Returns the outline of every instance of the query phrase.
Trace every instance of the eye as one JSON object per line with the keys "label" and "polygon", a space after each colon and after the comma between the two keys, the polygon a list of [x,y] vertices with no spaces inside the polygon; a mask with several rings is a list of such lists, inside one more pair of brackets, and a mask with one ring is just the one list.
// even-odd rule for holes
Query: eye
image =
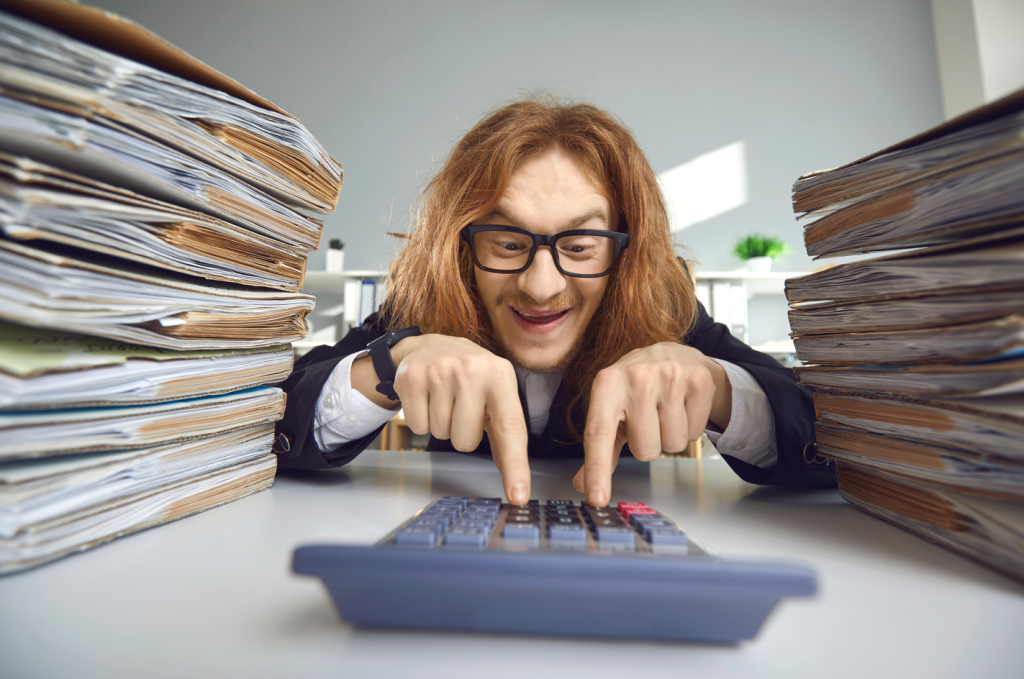
{"label": "eye", "polygon": [[522,243],[511,241],[499,241],[495,244],[504,250],[511,252],[517,252],[526,248]]}
{"label": "eye", "polygon": [[589,237],[571,237],[559,241],[558,246],[559,253],[565,256],[577,259],[594,255],[597,247],[596,239]]}

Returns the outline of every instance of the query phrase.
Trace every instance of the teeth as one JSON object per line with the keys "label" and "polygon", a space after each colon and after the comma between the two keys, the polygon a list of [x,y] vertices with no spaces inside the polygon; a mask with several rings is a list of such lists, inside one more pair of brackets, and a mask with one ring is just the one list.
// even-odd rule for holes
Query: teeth
{"label": "teeth", "polygon": [[529,318],[544,318],[553,317],[564,313],[564,310],[552,312],[547,314],[539,315],[535,315],[524,312],[513,307],[514,311],[522,316]]}

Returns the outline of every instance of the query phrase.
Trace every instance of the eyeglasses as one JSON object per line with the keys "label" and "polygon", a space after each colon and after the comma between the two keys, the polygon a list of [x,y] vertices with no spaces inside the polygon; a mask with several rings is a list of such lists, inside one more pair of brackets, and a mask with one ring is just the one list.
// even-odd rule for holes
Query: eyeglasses
{"label": "eyeglasses", "polygon": [[630,234],[600,230],[571,230],[552,235],[539,235],[518,227],[499,225],[472,225],[462,228],[461,237],[469,244],[476,266],[483,270],[494,273],[521,273],[529,268],[539,246],[550,247],[555,266],[563,275],[584,278],[594,278],[608,275],[622,251],[629,246]]}

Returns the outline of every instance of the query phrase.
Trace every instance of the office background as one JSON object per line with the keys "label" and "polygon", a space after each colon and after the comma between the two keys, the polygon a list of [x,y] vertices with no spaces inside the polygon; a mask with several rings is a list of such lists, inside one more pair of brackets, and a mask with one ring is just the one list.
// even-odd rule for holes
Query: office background
{"label": "office background", "polygon": [[[1009,89],[1024,68],[1013,38],[1014,27],[1024,26],[1020,0],[752,0],[610,2],[523,0],[516,2],[429,1],[345,2],[322,0],[178,0],[172,3],[146,0],[95,0],[104,8],[133,19],[290,111],[302,121],[346,168],[338,211],[327,220],[320,251],[311,256],[309,270],[323,269],[329,239],[344,240],[347,269],[384,269],[398,244],[386,231],[406,231],[419,191],[459,137],[489,109],[532,90],[547,89],[567,98],[581,98],[613,112],[633,131],[658,174],[692,162],[690,177],[706,177],[710,184],[681,199],[676,211],[687,211],[690,199],[711,201],[686,217],[677,238],[704,270],[732,270],[741,264],[729,253],[738,237],[757,231],[782,237],[793,251],[773,266],[781,271],[809,271],[817,266],[804,254],[800,229],[789,204],[792,182],[802,173],[840,165],[896,142]],[[751,343],[780,338],[787,332],[784,300],[777,296],[750,306]]]}

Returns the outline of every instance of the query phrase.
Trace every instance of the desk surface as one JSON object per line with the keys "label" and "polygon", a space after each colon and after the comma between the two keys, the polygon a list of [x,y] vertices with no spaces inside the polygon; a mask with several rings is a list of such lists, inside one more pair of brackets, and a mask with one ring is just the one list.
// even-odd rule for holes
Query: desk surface
{"label": "desk surface", "polygon": [[[300,543],[339,541],[371,544],[428,502],[445,495],[501,496],[500,478],[490,461],[456,454],[368,451],[342,470],[279,478],[271,491],[18,575],[0,578],[0,675],[7,677],[228,677],[427,676],[530,677],[534,676],[647,677],[1024,677],[1024,588],[856,510],[831,491],[760,488],[741,482],[721,460],[663,459],[651,464],[624,460],[615,476],[614,499],[642,500],[667,514],[725,558],[780,558],[811,563],[818,571],[821,591],[816,598],[786,601],[775,610],[756,640],[737,646],[568,640],[457,634],[358,630],[339,622],[319,581],[290,574],[291,550]],[[534,464],[534,498],[578,498],[570,483],[577,465],[563,460]]]}

